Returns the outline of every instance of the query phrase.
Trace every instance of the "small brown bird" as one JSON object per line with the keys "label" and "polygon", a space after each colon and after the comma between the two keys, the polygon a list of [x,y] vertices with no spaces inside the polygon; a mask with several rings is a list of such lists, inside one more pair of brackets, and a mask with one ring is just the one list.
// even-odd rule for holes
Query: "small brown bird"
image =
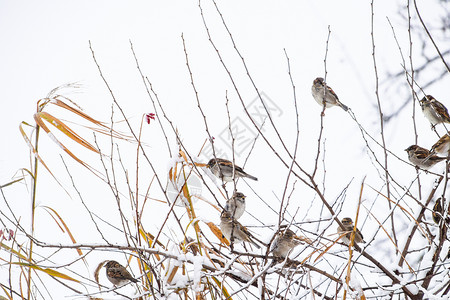
{"label": "small brown bird", "polygon": [[[344,228],[339,227],[338,225],[337,232],[340,236],[346,232],[348,233],[342,237],[342,239],[343,243],[348,244],[350,243],[351,233],[352,232],[354,227],[352,219],[348,217],[342,219],[341,223],[343,224]],[[363,239],[363,235],[362,234],[358,228],[356,228],[355,236],[354,241],[356,243],[366,243]]]}
{"label": "small brown bird", "polygon": [[260,247],[253,239],[252,235],[247,228],[231,217],[231,212],[223,211],[221,215],[221,219],[220,228],[223,234],[231,243],[232,239],[231,238],[232,236],[234,241],[243,242],[248,242],[252,244],[259,249]]}
{"label": "small brown bird", "polygon": [[132,277],[130,273],[126,270],[127,269],[117,262],[113,260],[111,260],[105,265],[106,271],[106,273],[108,280],[116,286],[122,285],[128,282],[129,281],[135,282],[139,281]]}
{"label": "small brown bird", "polygon": [[[445,201],[442,201],[442,198],[438,198],[435,203],[432,214],[433,221],[438,225],[439,225],[445,212],[443,207],[445,207]],[[446,219],[445,220],[445,224],[450,224],[450,215],[447,215]]]}
{"label": "small brown bird", "polygon": [[445,157],[440,157],[436,155],[435,155],[428,150],[417,145],[412,145],[406,149],[405,150],[408,154],[408,158],[412,164],[422,169],[427,170],[429,169],[439,162],[446,159]]}
{"label": "small brown bird", "polygon": [[327,84],[326,87],[326,93],[325,90],[325,82],[323,78],[319,77],[313,81],[312,89],[311,89],[313,97],[319,105],[323,106],[325,103],[326,108],[335,106],[339,106],[345,111],[349,110],[347,106],[340,102],[338,97],[331,87],[330,88]]}
{"label": "small brown bird", "polygon": [[442,220],[443,211],[444,213],[441,203],[441,198],[438,198],[435,203],[434,207],[433,208],[432,217],[434,222],[438,225],[439,225],[441,218]]}
{"label": "small brown bird", "polygon": [[239,219],[243,214],[245,211],[245,200],[246,196],[243,193],[239,192],[235,192],[233,195],[226,203],[224,210],[230,213],[235,220]]}
{"label": "small brown bird", "polygon": [[444,123],[450,123],[450,117],[447,108],[443,104],[438,101],[431,95],[425,95],[419,102],[421,106],[423,112],[425,116],[431,123],[433,127],[437,124]]}
{"label": "small brown bird", "polygon": [[444,155],[447,157],[449,156],[450,152],[450,136],[449,134],[445,134],[433,145],[431,149],[431,153],[435,153],[439,154]]}
{"label": "small brown bird", "polygon": [[274,241],[272,245],[272,249],[271,250],[276,257],[286,258],[292,250],[294,248],[298,245],[300,244],[299,238],[297,237],[293,231],[287,228],[285,229],[281,229]]}
{"label": "small brown bird", "polygon": [[[208,162],[206,167],[210,169],[213,174],[220,179],[226,182],[229,182],[233,180],[233,163],[228,160],[220,158],[213,158]],[[234,165],[234,174],[236,179],[240,177],[248,178],[256,181],[259,180],[255,177],[246,173],[240,166]]]}

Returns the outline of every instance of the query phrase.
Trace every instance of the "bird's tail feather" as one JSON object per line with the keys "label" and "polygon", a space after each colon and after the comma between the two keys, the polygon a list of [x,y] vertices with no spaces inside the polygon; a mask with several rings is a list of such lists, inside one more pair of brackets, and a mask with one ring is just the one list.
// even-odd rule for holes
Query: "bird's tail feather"
{"label": "bird's tail feather", "polygon": [[246,177],[253,180],[257,181],[259,180],[255,177],[251,175],[247,174],[246,173]]}
{"label": "bird's tail feather", "polygon": [[340,102],[339,101],[339,106],[343,109],[345,110],[343,111],[348,111],[348,107],[342,103]]}

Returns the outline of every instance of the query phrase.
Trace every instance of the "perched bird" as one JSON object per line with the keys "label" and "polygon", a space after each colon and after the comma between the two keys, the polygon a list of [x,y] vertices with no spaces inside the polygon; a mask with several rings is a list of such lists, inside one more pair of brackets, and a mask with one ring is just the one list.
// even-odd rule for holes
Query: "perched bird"
{"label": "perched bird", "polygon": [[441,218],[442,220],[442,216],[444,212],[444,211],[441,204],[441,198],[438,198],[435,203],[434,207],[433,208],[432,217],[434,222],[439,225]]}
{"label": "perched bird", "polygon": [[422,169],[427,170],[429,169],[437,163],[441,161],[447,159],[444,157],[440,157],[436,155],[435,155],[428,150],[417,145],[412,145],[406,149],[405,150],[408,154],[408,158],[412,164]]}
{"label": "perched bird", "polygon": [[236,220],[238,219],[242,216],[245,211],[245,200],[246,196],[243,193],[239,192],[235,192],[233,195],[226,203],[224,210],[230,213],[232,217]]}
{"label": "perched bird", "polygon": [[[233,180],[233,163],[225,159],[219,158],[212,158],[208,163],[206,167],[210,169],[213,174],[220,179],[226,182],[229,182]],[[258,179],[255,177],[246,173],[240,166],[234,165],[235,174],[235,178],[244,177],[257,181]]]}
{"label": "perched bird", "polygon": [[127,269],[117,262],[113,260],[111,260],[105,265],[106,269],[106,273],[108,280],[116,286],[122,285],[128,282],[129,281],[135,282],[139,281],[132,277],[130,273],[126,270]]}
{"label": "perched bird", "polygon": [[431,95],[425,95],[419,102],[421,106],[423,112],[425,116],[431,123],[433,127],[437,124],[444,123],[450,123],[450,117],[447,108],[443,104],[438,101]]}
{"label": "perched bird", "polygon": [[[336,232],[339,234],[345,234],[343,233],[348,232],[347,234],[342,237],[342,239],[343,243],[348,244],[350,243],[351,233],[353,231],[354,225],[352,219],[348,217],[342,219],[341,223],[342,223],[344,227],[342,229],[339,225]],[[366,243],[363,239],[363,235],[361,234],[360,230],[356,228],[355,236],[354,241],[356,243]]]}
{"label": "perched bird", "polygon": [[221,219],[220,228],[223,234],[228,240],[232,241],[232,236],[234,241],[244,242],[248,242],[252,244],[259,249],[261,247],[253,240],[252,235],[247,228],[231,217],[231,213],[227,211],[223,211],[221,215]]}
{"label": "perched bird", "polygon": [[431,153],[436,153],[447,156],[448,157],[450,153],[450,136],[449,134],[445,134],[433,145],[431,149]]}
{"label": "perched bird", "polygon": [[285,229],[281,229],[274,241],[271,250],[276,257],[286,258],[290,252],[293,248],[300,244],[299,238],[297,237],[293,231],[287,228]]}
{"label": "perched bird", "polygon": [[325,104],[326,108],[334,106],[339,106],[346,111],[348,110],[348,107],[339,101],[338,97],[334,91],[327,84],[325,93],[325,83],[323,78],[319,77],[313,81],[312,89],[311,89],[313,97],[319,105],[323,106],[325,101]]}
{"label": "perched bird", "polygon": [[[443,217],[445,212],[443,207],[445,207],[445,201],[442,201],[442,198],[438,198],[435,203],[432,214],[433,221],[438,225]],[[446,219],[445,220],[445,224],[450,224],[450,215],[447,215]]]}

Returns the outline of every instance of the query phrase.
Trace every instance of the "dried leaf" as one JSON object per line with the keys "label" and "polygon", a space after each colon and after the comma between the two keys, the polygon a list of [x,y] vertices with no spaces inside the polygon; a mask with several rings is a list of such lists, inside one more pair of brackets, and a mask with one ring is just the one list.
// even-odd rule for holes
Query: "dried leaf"
{"label": "dried leaf", "polygon": [[233,298],[231,298],[229,293],[221,281],[220,281],[214,276],[211,277],[218,287],[221,289],[225,299],[233,300],[231,299]]}
{"label": "dried leaf", "polygon": [[180,148],[179,153],[179,155],[184,159],[187,164],[188,162],[188,160],[186,155]]}
{"label": "dried leaf", "polygon": [[[43,206],[45,209],[50,210],[55,214],[67,232],[72,242],[72,243],[76,244],[76,241],[70,230],[60,215],[52,208],[47,206]],[[83,254],[82,250],[80,249],[76,249],[79,255],[82,256]],[[57,221],[58,227],[59,225]],[[63,230],[62,230],[63,232],[65,231]],[[55,220],[56,222],[56,219]]]}
{"label": "dried leaf", "polygon": [[0,185],[0,189],[4,188],[15,183],[20,181],[24,179],[23,177],[18,179],[17,179],[13,181],[7,183],[3,185]]}
{"label": "dried leaf", "polygon": [[177,271],[179,267],[178,266],[174,266],[168,278],[167,282],[170,284],[172,284],[172,281],[174,277],[175,276]]}
{"label": "dried leaf", "polygon": [[94,272],[94,276],[95,280],[100,287],[99,278],[99,274],[101,269],[104,265],[105,264],[109,261],[107,260],[100,262],[99,264],[95,270]]}
{"label": "dried leaf", "polygon": [[[34,118],[38,124],[42,127],[41,123],[42,125],[41,119],[45,120],[55,127],[71,139],[79,144],[84,147],[96,153],[99,153],[99,151],[87,141],[80,136],[64,123],[62,121],[46,112],[39,112],[34,115]],[[46,129],[43,129],[47,132],[48,128],[46,126]]]}
{"label": "dried leaf", "polygon": [[53,174],[45,163],[41,158],[23,129],[22,125],[30,125],[25,122],[21,122],[21,124],[19,127],[20,132],[25,141],[28,146],[30,150],[33,154],[44,167],[50,174],[53,177],[60,187],[62,187],[65,192],[69,195],[69,193],[65,190],[63,186],[59,181]]}
{"label": "dried leaf", "polygon": [[214,223],[210,222],[209,222],[207,223],[206,223],[214,235],[223,243],[228,246],[230,245],[230,243],[223,235],[221,231]]}
{"label": "dried leaf", "polygon": [[[347,234],[346,232],[341,235],[334,241],[333,242],[330,246],[326,247],[326,249],[313,261],[315,262],[325,254],[329,251],[329,249],[333,247],[341,238]],[[313,254],[319,250],[315,250],[309,257]],[[301,262],[303,263],[308,259],[306,258]]]}
{"label": "dried leaf", "polygon": [[2,243],[0,243],[0,248],[4,248],[5,249],[9,252],[13,253],[19,257],[20,258],[25,260],[29,260],[27,259],[29,258],[19,252]]}
{"label": "dried leaf", "polygon": [[75,282],[80,283],[79,281],[67,275],[52,269],[46,268],[42,268],[36,265],[28,263],[16,262],[14,262],[10,264],[18,265],[26,267],[29,267],[33,269],[41,271],[49,275],[49,276],[56,277],[67,280],[70,280]]}

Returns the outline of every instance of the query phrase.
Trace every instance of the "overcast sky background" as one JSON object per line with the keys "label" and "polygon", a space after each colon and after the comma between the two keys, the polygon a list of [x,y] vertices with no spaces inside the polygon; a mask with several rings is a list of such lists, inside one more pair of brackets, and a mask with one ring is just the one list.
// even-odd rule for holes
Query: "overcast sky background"
{"label": "overcast sky background", "polygon": [[[207,137],[187,70],[181,35],[183,34],[199,98],[217,147],[231,158],[230,146],[221,139],[228,126],[225,99],[227,90],[230,103],[231,120],[240,120],[244,139],[254,139],[254,130],[246,117],[233,87],[206,35],[197,1],[31,1],[21,2],[0,0],[0,98],[3,113],[0,122],[4,144],[0,149],[0,185],[9,182],[20,168],[29,168],[30,154],[17,128],[22,120],[32,124],[37,101],[54,88],[67,83],[78,82],[82,86],[76,93],[66,94],[94,118],[106,122],[110,120],[112,99],[100,77],[89,47],[90,40],[103,73],[127,116],[137,131],[143,113],[155,112],[145,90],[130,49],[132,42],[142,70],[152,83],[169,117],[173,121],[191,154],[197,154]],[[258,88],[277,108],[273,117],[289,149],[294,150],[296,126],[292,92],[284,49],[289,55],[299,108],[301,132],[297,160],[308,170],[312,170],[317,147],[321,108],[310,95],[313,78],[324,75],[324,57],[329,25],[331,30],[327,62],[327,82],[373,136],[379,138],[378,114],[376,108],[375,86],[370,29],[370,1],[331,1],[219,1],[218,5]],[[359,129],[349,115],[339,108],[326,109],[324,137],[326,141],[326,195],[332,203],[351,181],[341,217],[354,216],[362,178],[376,189],[382,189],[382,182],[366,150]],[[399,15],[400,1],[375,1],[374,30],[381,100],[384,110],[391,111],[406,100],[409,92],[388,82],[385,74],[401,72],[401,58],[386,17],[391,19],[406,57],[409,45],[406,20]],[[251,174],[259,178],[259,182],[247,182],[265,201],[276,207],[284,189],[287,172],[262,140],[258,140],[245,168]],[[71,200],[41,167],[37,200],[39,205],[52,207],[60,213],[80,242],[100,242],[96,233],[86,232],[80,224],[89,218],[75,195]],[[210,1],[202,1],[205,18],[213,38],[233,76],[246,103],[250,103],[258,97],[234,49],[214,6]],[[115,201],[106,186],[63,155],[86,202],[92,210],[114,223]],[[410,106],[386,126],[386,141],[389,149],[403,159],[408,159],[403,149],[414,143]],[[164,182],[170,160],[165,142],[157,123],[144,127],[143,138],[150,156]],[[29,186],[18,184],[5,190],[6,198],[25,226],[29,226],[30,197]],[[68,190],[74,193],[59,156],[61,152],[51,140],[43,134],[40,141],[41,153]],[[318,211],[306,211],[312,201],[319,203],[310,189],[298,183],[292,201],[292,213],[301,208],[297,220],[318,218]],[[67,237],[58,230],[44,210],[38,208],[36,236],[69,243]],[[241,182],[239,188],[248,195],[248,211],[257,217],[267,216],[267,222],[274,224],[279,218],[260,202],[245,183]],[[414,168],[391,157],[391,173],[405,185],[409,185],[415,174]],[[154,203],[144,222],[149,232],[159,227],[168,205]],[[428,121],[416,110],[420,143],[427,148],[438,138],[431,133]],[[418,1],[424,20],[436,21],[443,9],[434,1]],[[123,145],[123,157],[133,179],[135,170],[135,145]],[[449,96],[444,88],[445,81],[432,86],[427,91],[445,104]],[[81,156],[100,169],[101,165],[96,155],[77,148]],[[218,223],[220,215],[206,206],[200,217]],[[242,164],[250,149],[244,145],[237,145],[237,163]],[[150,178],[148,167],[143,167],[140,182],[145,188]],[[378,227],[370,220],[364,223],[368,237]],[[108,233],[112,242],[122,243],[121,236],[113,231]],[[418,66],[424,59],[415,47],[413,59]],[[376,199],[375,194],[368,192],[367,207],[371,206]],[[255,219],[246,214],[243,223],[257,225]],[[374,212],[385,211],[386,200]],[[425,177],[425,186],[432,183],[433,177]],[[172,147],[176,144],[171,132],[169,137]],[[123,120],[115,109],[115,121]],[[60,110],[48,109],[57,116]],[[200,159],[206,162],[209,157],[200,155]],[[91,269],[95,269],[96,261],[92,259]],[[86,131],[86,137],[92,141],[92,135]],[[161,198],[155,188],[155,198]],[[202,196],[211,199],[206,191]],[[361,211],[365,220],[368,213]],[[100,261],[106,258],[93,256]],[[104,145],[108,151],[108,139]]]}

